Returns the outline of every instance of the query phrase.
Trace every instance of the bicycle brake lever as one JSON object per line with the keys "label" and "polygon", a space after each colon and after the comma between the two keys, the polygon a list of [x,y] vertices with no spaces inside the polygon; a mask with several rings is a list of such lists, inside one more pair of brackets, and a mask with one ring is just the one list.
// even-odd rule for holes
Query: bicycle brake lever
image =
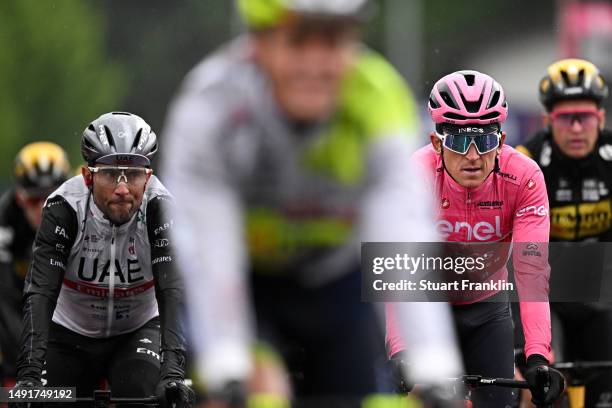
{"label": "bicycle brake lever", "polygon": [[546,393],[549,391],[550,387],[550,376],[548,371],[548,367],[538,367],[537,369],[536,376],[536,380],[539,385],[541,385]]}

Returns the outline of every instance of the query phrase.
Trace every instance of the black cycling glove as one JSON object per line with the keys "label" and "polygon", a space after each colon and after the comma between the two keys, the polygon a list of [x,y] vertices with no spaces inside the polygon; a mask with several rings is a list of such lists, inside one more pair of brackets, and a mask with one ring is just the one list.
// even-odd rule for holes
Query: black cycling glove
{"label": "black cycling glove", "polygon": [[[24,380],[19,380],[14,387],[13,390],[22,390],[30,388],[35,388],[42,387],[42,382],[37,379],[28,379]],[[10,402],[8,405],[9,408],[29,408],[35,405],[31,403],[25,402]],[[37,404],[40,406],[43,404]]]}
{"label": "black cycling glove", "polygon": [[557,400],[565,388],[565,378],[559,371],[549,366],[548,360],[544,357],[538,354],[534,354],[529,356],[527,360],[525,377],[532,395],[532,402],[538,406],[550,404]]}
{"label": "black cycling glove", "polygon": [[193,390],[185,384],[182,379],[172,378],[161,379],[156,388],[156,395],[159,401],[161,408],[189,408],[194,405],[195,399],[195,394]]}
{"label": "black cycling glove", "polygon": [[401,351],[390,357],[389,362],[391,365],[391,370],[393,378],[393,383],[395,392],[402,394],[409,393],[413,389],[414,385],[412,382],[410,382],[406,376],[406,372],[408,371],[408,363],[404,352]]}

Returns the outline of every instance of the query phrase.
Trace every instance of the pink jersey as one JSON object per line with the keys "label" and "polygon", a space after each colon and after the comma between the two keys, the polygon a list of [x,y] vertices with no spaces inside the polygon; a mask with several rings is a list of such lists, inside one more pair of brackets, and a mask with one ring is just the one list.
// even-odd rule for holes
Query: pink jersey
{"label": "pink jersey", "polygon": [[[514,278],[519,297],[542,300],[537,302],[520,301],[521,319],[525,337],[525,355],[539,354],[550,360],[550,346],[551,334],[549,305],[547,300],[550,269],[547,260],[547,248],[538,245],[545,253],[538,256],[521,256],[522,248],[549,242],[549,209],[546,188],[542,173],[535,162],[505,144],[499,155],[499,171],[493,173],[478,187],[469,189],[461,186],[444,170],[441,158],[430,144],[414,153],[412,159],[433,177],[431,184],[434,188],[436,226],[439,234],[448,242],[512,242],[513,252]],[[387,346],[390,356],[405,348],[391,308],[387,308]],[[505,266],[495,274],[495,278],[507,279],[508,272]],[[478,301],[493,295],[493,291],[483,295]]]}

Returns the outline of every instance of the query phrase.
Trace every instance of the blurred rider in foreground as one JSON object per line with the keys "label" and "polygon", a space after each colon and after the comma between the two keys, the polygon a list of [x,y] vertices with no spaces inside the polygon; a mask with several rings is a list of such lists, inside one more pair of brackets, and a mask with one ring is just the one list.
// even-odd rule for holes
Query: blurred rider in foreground
{"label": "blurred rider in foreground", "polygon": [[[407,161],[418,126],[413,100],[403,81],[387,61],[360,43],[360,29],[372,3],[364,0],[240,0],[237,6],[250,31],[204,60],[190,72],[169,112],[164,137],[171,149],[164,155],[163,173],[177,200],[177,227],[173,235],[182,272],[186,275],[194,343],[199,349],[197,365],[211,399],[223,402],[242,398],[244,392],[271,394],[285,401],[290,398],[337,397],[360,399],[379,390],[376,360],[384,361],[384,339],[373,305],[360,302],[360,241],[387,241],[434,240],[433,228],[419,181]],[[254,359],[250,358],[255,332],[259,341]]]}

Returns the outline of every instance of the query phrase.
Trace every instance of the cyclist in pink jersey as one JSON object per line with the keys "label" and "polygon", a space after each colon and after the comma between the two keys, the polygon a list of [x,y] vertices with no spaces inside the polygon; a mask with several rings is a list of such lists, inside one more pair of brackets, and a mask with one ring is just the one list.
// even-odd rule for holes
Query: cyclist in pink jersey
{"label": "cyclist in pink jersey", "polygon": [[[508,110],[502,87],[491,77],[476,71],[458,71],[442,78],[434,86],[430,96],[428,109],[437,130],[430,135],[431,143],[416,152],[412,158],[432,179],[430,184],[436,201],[436,223],[439,234],[448,242],[512,242],[514,277],[520,300],[521,319],[524,329],[528,369],[526,377],[536,404],[547,404],[555,400],[563,390],[565,381],[561,373],[549,367],[551,331],[548,298],[548,280],[550,270],[547,259],[547,244],[549,237],[548,201],[544,179],[536,163],[504,144],[505,133],[500,130]],[[513,331],[507,291],[492,291],[466,297],[453,305],[455,323],[467,373],[506,378],[513,376]],[[387,346],[391,360],[402,361],[406,346],[400,337],[396,321],[391,309],[387,308]],[[499,407],[512,403],[512,391],[493,388],[474,394],[475,406]],[[505,264],[491,277],[496,280],[509,278]]]}

